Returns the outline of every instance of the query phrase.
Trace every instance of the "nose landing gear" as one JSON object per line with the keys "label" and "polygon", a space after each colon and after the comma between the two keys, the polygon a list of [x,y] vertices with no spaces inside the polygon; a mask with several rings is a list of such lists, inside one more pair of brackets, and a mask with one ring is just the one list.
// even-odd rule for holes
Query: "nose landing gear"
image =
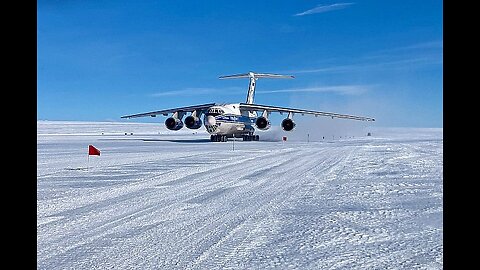
{"label": "nose landing gear", "polygon": [[213,142],[227,142],[228,140],[226,135],[220,135],[214,134],[216,135],[211,135],[210,140]]}
{"label": "nose landing gear", "polygon": [[[210,136],[210,141],[215,142],[227,142],[228,140],[227,136],[226,135],[222,135],[214,134]],[[243,136],[242,134],[242,140],[245,141],[259,141],[259,135],[248,134],[244,134]]]}

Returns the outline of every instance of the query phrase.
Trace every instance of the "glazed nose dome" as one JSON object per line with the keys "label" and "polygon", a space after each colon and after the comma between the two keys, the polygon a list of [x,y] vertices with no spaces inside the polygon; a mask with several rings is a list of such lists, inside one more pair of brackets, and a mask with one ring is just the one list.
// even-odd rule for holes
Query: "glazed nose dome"
{"label": "glazed nose dome", "polygon": [[215,117],[210,115],[210,116],[207,117],[207,123],[210,125],[214,125],[216,124],[216,120]]}

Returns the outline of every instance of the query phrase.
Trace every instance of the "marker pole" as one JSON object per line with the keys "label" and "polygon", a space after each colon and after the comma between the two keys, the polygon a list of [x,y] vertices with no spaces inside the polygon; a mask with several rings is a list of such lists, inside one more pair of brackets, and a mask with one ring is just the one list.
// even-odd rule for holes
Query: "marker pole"
{"label": "marker pole", "polygon": [[234,145],[235,147],[235,134],[233,134],[233,147],[232,145],[233,149],[232,151],[236,150],[235,149]]}

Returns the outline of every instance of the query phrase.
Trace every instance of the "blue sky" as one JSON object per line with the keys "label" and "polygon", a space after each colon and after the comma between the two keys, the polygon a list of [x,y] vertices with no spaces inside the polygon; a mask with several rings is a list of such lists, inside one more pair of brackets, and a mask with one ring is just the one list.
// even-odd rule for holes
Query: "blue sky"
{"label": "blue sky", "polygon": [[[244,1],[37,1],[37,120],[120,121],[121,115],[213,102],[245,102],[248,83],[246,79],[218,80],[219,76],[253,71],[295,75],[293,80],[260,79],[257,83],[255,103],[370,116],[377,119],[376,126],[414,127],[443,127],[443,1],[435,1]],[[143,122],[164,120],[143,118],[137,121]]]}

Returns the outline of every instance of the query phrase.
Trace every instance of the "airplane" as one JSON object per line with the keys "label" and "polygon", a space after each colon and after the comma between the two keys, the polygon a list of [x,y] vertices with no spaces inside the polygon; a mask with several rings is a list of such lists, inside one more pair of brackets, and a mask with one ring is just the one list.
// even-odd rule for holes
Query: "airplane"
{"label": "airplane", "polygon": [[[288,108],[256,104],[254,102],[254,97],[256,81],[261,78],[286,79],[293,79],[295,76],[266,73],[249,72],[244,74],[240,74],[221,76],[218,79],[226,79],[249,78],[249,86],[245,103],[237,103],[225,104],[213,103],[183,107],[129,115],[123,116],[121,118],[155,117],[159,115],[167,116],[173,114],[165,120],[165,125],[167,129],[176,131],[181,129],[184,125],[190,129],[199,129],[202,125],[202,119],[207,132],[211,134],[210,141],[215,142],[225,142],[230,138],[241,138],[245,141],[259,141],[259,135],[254,134],[255,130],[254,126],[260,130],[266,130],[270,128],[271,124],[269,118],[270,112],[277,112],[283,115],[285,113],[289,115],[281,122],[282,129],[286,131],[292,131],[296,125],[293,119],[294,114],[322,116],[364,121],[375,121],[374,118],[327,112]],[[183,122],[182,118],[187,114],[189,114]]]}

